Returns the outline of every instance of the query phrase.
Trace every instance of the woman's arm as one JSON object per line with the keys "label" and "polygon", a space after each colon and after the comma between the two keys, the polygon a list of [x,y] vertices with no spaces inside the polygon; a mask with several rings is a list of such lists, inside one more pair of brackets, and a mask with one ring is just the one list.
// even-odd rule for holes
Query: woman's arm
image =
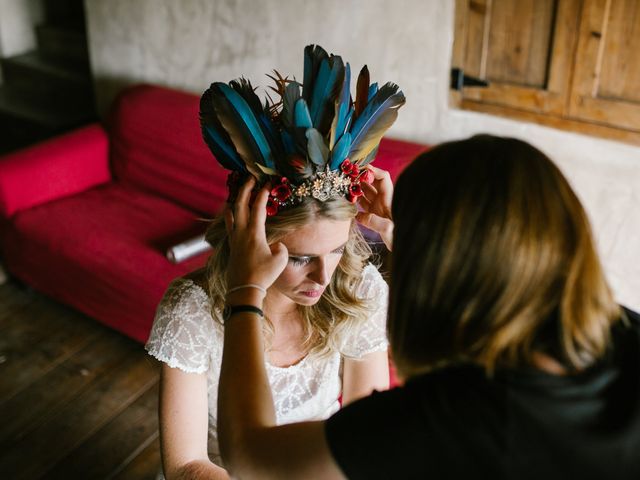
{"label": "woman's arm", "polygon": [[[239,313],[232,316],[225,324],[225,340],[219,389],[219,419],[218,428],[221,451],[226,465],[234,476],[241,478],[278,479],[342,479],[342,474],[332,457],[325,439],[324,422],[309,422],[279,426],[275,425],[275,415],[270,388],[264,366],[261,317],[251,313]],[[248,291],[235,297],[233,303],[261,305],[261,301]]]}
{"label": "woman's arm", "polygon": [[[331,454],[325,435],[323,422],[312,422],[275,426],[275,414],[270,388],[265,370],[262,331],[262,318],[254,313],[236,313],[225,322],[223,355],[218,398],[218,429],[221,451],[225,464],[233,475],[246,478],[289,478],[340,479],[343,475]],[[227,210],[225,218],[230,240],[230,254],[227,284],[231,287],[253,284],[268,288],[284,269],[288,260],[288,252],[283,244],[268,245],[265,232],[266,208],[269,191],[266,187],[257,194],[252,209],[248,207],[250,192],[256,182],[252,177],[240,190],[232,212]],[[227,299],[228,305],[251,305],[262,308],[264,296],[259,290],[247,288],[233,292]],[[382,191],[370,192],[370,202],[376,204],[375,196]]]}
{"label": "woman's arm", "polygon": [[367,354],[361,359],[344,359],[343,382],[343,406],[353,402],[358,399],[369,395],[375,390],[381,391],[389,389],[389,367],[387,350]]}
{"label": "woman's arm", "polygon": [[163,469],[167,480],[209,479],[214,480],[230,478],[226,471],[209,460],[207,452],[208,428],[208,415],[207,382],[205,374],[187,373],[179,369],[170,367],[163,363],[161,372],[159,413],[160,419],[160,433]]}

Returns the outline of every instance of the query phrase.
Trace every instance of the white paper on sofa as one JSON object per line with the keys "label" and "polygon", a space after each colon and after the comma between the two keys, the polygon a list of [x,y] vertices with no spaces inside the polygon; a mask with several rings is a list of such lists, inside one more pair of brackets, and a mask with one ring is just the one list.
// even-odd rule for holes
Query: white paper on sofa
{"label": "white paper on sofa", "polygon": [[168,249],[165,256],[173,263],[178,263],[199,254],[207,251],[212,248],[205,240],[204,234],[173,246]]}

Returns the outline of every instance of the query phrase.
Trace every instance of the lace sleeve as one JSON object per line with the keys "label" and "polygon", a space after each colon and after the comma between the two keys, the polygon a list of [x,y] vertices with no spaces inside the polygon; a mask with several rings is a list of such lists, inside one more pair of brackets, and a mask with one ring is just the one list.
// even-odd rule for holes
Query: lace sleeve
{"label": "lace sleeve", "polygon": [[369,264],[364,268],[362,279],[357,291],[359,297],[373,300],[374,309],[371,315],[361,327],[349,335],[345,339],[342,345],[341,353],[347,358],[361,358],[365,355],[377,351],[386,350],[388,346],[386,331],[387,310],[388,302],[388,286],[375,266]]}
{"label": "lace sleeve", "polygon": [[171,283],[158,306],[148,342],[145,346],[150,355],[174,368],[178,368],[189,373],[202,373],[208,370],[212,353],[215,348],[221,348],[222,340],[210,312],[210,303],[205,292],[190,280],[180,278]]}

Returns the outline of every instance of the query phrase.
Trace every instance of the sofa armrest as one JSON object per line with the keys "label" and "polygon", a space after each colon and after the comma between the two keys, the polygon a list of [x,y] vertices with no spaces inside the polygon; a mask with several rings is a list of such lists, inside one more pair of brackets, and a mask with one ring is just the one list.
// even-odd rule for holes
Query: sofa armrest
{"label": "sofa armrest", "polygon": [[18,151],[0,157],[0,216],[9,217],[19,211],[60,198],[78,193],[96,185],[109,181],[111,177],[108,162],[108,139],[104,130],[99,124],[92,124],[71,132]]}

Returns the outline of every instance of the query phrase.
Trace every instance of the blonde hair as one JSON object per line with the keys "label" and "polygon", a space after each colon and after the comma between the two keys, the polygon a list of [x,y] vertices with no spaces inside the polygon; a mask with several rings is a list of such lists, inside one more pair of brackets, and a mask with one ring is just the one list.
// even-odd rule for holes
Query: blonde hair
{"label": "blonde hair", "polygon": [[394,359],[401,374],[408,377],[446,365],[469,362],[481,365],[490,373],[496,368],[510,368],[532,364],[532,356],[537,350],[550,355],[571,369],[583,369],[592,364],[605,353],[610,341],[610,328],[620,317],[621,313],[606,282],[594,245],[588,219],[578,199],[559,169],[542,153],[527,143],[514,139],[482,135],[462,141],[443,144],[418,157],[398,179],[393,205],[395,231],[390,303],[389,334]]}
{"label": "blonde hair", "polygon": [[[319,219],[338,220],[352,220],[350,234],[341,259],[325,291],[319,301],[314,306],[297,306],[303,322],[305,337],[303,347],[310,355],[325,357],[335,351],[339,351],[344,338],[357,329],[367,320],[373,309],[372,299],[360,299],[356,294],[363,269],[372,253],[355,222],[356,207],[345,199],[331,199],[322,203],[308,196],[303,203],[280,211],[277,215],[267,218],[266,228],[267,240],[269,244],[275,243],[302,226],[310,224]],[[226,276],[229,254],[228,236],[222,218],[216,218],[211,223],[206,233],[206,240],[215,249],[207,264],[208,288],[212,306],[212,316],[219,321],[224,304],[227,289]],[[265,324],[265,339],[268,349],[273,333],[273,326],[267,316]]]}

